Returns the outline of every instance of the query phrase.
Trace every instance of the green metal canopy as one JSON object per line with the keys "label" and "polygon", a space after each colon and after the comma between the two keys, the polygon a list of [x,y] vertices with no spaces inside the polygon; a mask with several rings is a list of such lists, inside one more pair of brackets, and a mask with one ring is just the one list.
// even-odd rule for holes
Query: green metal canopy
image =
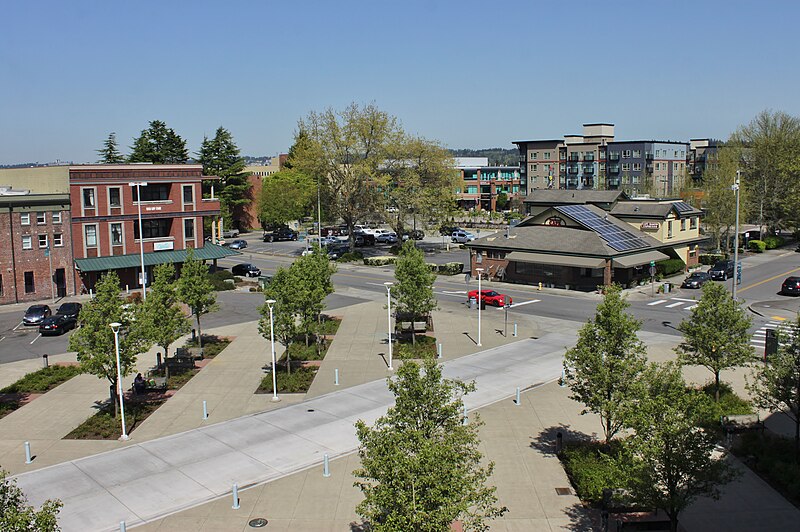
{"label": "green metal canopy", "polygon": [[[136,268],[141,266],[141,260],[140,253],[133,254],[75,259],[76,266],[82,272],[105,271],[129,268]],[[182,263],[186,260],[187,250],[171,250],[169,251],[161,251],[144,254],[144,266],[151,266],[166,263]],[[237,251],[210,243],[205,243],[203,247],[194,249],[194,257],[199,260],[212,260],[242,254]]]}

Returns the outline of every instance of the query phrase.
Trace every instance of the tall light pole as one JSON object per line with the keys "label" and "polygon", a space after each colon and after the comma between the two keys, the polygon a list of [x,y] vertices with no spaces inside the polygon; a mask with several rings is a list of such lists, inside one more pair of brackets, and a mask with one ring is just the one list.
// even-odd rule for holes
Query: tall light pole
{"label": "tall light pole", "polygon": [[122,428],[122,434],[120,438],[121,440],[125,441],[129,439],[126,429],[124,406],[124,401],[122,383],[119,342],[119,332],[121,325],[119,322],[114,322],[110,324],[114,335],[116,359],[117,379],[117,385],[120,404],[120,408]]}
{"label": "tall light pole", "polygon": [[321,232],[322,228],[321,223],[321,209],[320,192],[321,186],[320,182],[320,178],[318,177],[317,203],[318,217],[318,244],[321,249],[322,247],[322,237]]}
{"label": "tall light pole", "polygon": [[[391,286],[394,284],[391,282],[385,282],[384,284],[387,290],[387,307],[388,329],[388,370],[393,370],[392,348],[392,340],[391,317]],[[412,325],[413,328],[413,322]]]}
{"label": "tall light pole", "polygon": [[146,182],[141,181],[137,182],[130,182],[129,187],[136,187],[137,194],[138,216],[139,237],[140,243],[141,276],[142,278],[142,297],[143,301],[146,300],[146,277],[144,261],[144,252],[143,241],[144,239],[142,225],[142,220],[141,205],[142,201],[141,196],[141,187],[149,184]]}
{"label": "tall light pole", "polygon": [[737,170],[735,182],[733,186],[731,187],[735,194],[736,204],[735,227],[734,250],[734,273],[732,285],[732,296],[734,300],[736,300],[737,294],[737,285],[739,277],[738,249],[739,231],[740,190],[740,176],[741,172]]}
{"label": "tall light pole", "polygon": [[270,316],[270,329],[271,351],[272,371],[273,393],[272,401],[275,402],[281,401],[277,394],[276,369],[276,356],[274,340],[274,330],[273,311],[273,307],[276,301],[271,299],[265,301],[268,305]]}
{"label": "tall light pole", "polygon": [[481,280],[481,276],[484,269],[482,268],[476,268],[478,280],[478,321],[477,342],[477,346],[482,346],[481,339],[481,311],[482,303]]}

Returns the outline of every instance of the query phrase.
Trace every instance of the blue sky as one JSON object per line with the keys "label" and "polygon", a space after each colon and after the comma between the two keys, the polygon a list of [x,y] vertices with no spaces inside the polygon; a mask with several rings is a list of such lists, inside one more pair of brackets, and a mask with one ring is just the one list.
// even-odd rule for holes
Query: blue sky
{"label": "blue sky", "polygon": [[557,137],[580,132],[582,122],[613,122],[619,139],[725,137],[764,108],[800,115],[800,73],[796,29],[800,6],[797,2],[694,1],[674,2],[394,1],[162,1],[111,2],[104,0],[4,2],[0,54],[0,164],[65,160],[92,163],[103,140],[114,130],[124,151],[150,120],[161,119],[187,140],[191,153],[221,124],[232,132],[244,155],[270,155],[289,149],[298,119],[313,111],[371,102],[399,118],[407,131],[438,140],[448,147],[510,147],[513,140]]}

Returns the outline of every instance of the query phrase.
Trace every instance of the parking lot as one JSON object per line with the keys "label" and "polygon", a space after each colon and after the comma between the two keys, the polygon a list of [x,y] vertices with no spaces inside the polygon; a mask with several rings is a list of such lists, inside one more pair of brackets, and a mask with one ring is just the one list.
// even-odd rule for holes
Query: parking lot
{"label": "parking lot", "polygon": [[[59,354],[67,351],[68,338],[72,331],[59,336],[40,336],[37,326],[26,326],[22,324],[22,318],[27,306],[23,305],[14,305],[13,309],[4,310],[0,315],[0,363],[10,362],[20,360],[39,357],[44,354]],[[69,300],[67,299],[50,306],[54,313],[59,304]]]}

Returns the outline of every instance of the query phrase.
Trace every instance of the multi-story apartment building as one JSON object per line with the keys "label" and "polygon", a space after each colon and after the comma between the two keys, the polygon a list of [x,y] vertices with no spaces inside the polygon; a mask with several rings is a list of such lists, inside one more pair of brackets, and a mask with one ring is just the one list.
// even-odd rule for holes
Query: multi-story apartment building
{"label": "multi-story apartment building", "polygon": [[719,150],[723,144],[721,140],[706,138],[704,139],[690,139],[689,146],[688,175],[697,181],[701,180],[706,170],[715,166]]}
{"label": "multi-story apartment building", "polygon": [[665,197],[674,196],[680,190],[687,172],[688,143],[670,141],[640,140],[638,141],[617,141],[609,143],[607,148],[608,158],[606,177],[606,188],[624,190],[631,194],[649,194],[653,196]]}
{"label": "multi-story apartment building", "polygon": [[466,209],[497,211],[497,196],[502,193],[509,199],[520,195],[521,187],[520,168],[515,166],[490,166],[486,157],[462,157],[456,159],[456,165],[461,175],[461,182],[456,190],[459,206]]}

